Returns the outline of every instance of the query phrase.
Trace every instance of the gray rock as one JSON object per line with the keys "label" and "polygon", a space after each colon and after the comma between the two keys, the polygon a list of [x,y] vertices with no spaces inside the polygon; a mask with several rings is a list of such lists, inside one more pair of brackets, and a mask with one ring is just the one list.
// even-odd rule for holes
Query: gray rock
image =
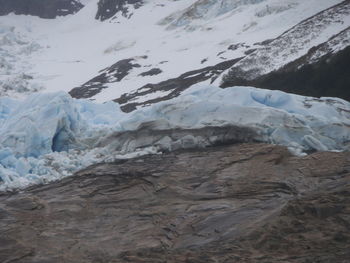
{"label": "gray rock", "polygon": [[188,262],[348,262],[350,254],[350,153],[338,153],[320,152],[302,158],[293,156],[283,147],[261,144],[240,144],[196,150],[179,151],[161,155],[149,156],[107,164],[95,165],[79,172],[74,176],[49,185],[37,186],[20,193],[1,193],[0,198],[0,262]]}

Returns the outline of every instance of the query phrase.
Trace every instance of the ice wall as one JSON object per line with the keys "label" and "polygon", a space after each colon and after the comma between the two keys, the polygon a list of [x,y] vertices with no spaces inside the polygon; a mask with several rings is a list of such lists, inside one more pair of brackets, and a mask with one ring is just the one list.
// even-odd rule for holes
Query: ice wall
{"label": "ice wall", "polygon": [[20,187],[55,180],[71,174],[80,169],[97,162],[110,161],[120,158],[132,157],[143,154],[174,150],[182,148],[204,147],[219,143],[232,142],[257,141],[284,145],[297,154],[310,151],[341,151],[350,149],[350,103],[336,98],[315,98],[299,96],[278,91],[265,90],[248,87],[235,87],[223,89],[213,86],[203,86],[197,85],[187,90],[177,98],[140,109],[128,114],[121,112],[118,104],[112,103],[98,104],[85,100],[77,100],[62,92],[47,94],[35,94],[22,101],[4,97],[0,99],[0,188],[5,189]]}

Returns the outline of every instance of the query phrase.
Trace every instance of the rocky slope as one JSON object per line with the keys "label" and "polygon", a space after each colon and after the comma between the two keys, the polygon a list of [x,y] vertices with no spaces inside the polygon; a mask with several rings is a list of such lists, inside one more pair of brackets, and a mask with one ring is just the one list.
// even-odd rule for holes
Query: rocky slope
{"label": "rocky slope", "polygon": [[[321,12],[310,18],[303,21],[277,38],[259,44],[257,50],[245,57],[232,67],[229,71],[223,78],[222,87],[241,85],[253,86],[262,88],[277,89],[289,92],[312,96],[336,96],[350,101],[350,97],[347,87],[349,81],[347,77],[350,73],[347,63],[348,62],[350,27],[347,21],[350,14],[350,1],[345,1],[337,5]],[[341,31],[330,33],[329,27],[336,25],[340,27]],[[321,38],[325,38],[328,40],[323,42]]]}
{"label": "rocky slope", "polygon": [[19,193],[2,193],[0,197],[0,262],[243,262],[348,262],[350,247],[350,153],[320,152],[301,158],[291,156],[284,147],[260,144],[241,144],[143,157],[132,160],[92,166],[63,181],[44,186],[38,186]]}

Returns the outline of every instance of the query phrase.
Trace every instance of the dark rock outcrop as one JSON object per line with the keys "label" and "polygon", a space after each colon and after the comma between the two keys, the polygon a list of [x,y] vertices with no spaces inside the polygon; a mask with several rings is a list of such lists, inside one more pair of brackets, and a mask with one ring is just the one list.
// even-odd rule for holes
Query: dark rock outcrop
{"label": "dark rock outcrop", "polygon": [[[240,58],[236,59],[230,60],[225,61],[213,66],[209,66],[204,68],[187,72],[183,74],[176,78],[166,80],[156,84],[148,84],[136,90],[135,92],[127,94],[123,94],[121,97],[114,100],[120,104],[122,110],[126,112],[130,112],[134,110],[139,106],[147,105],[174,98],[180,95],[181,92],[187,89],[193,85],[208,80],[214,81],[221,73],[232,66],[240,60]],[[160,96],[156,98],[140,102],[133,102],[136,98],[140,98],[157,92],[168,92],[168,94],[164,96]]]}
{"label": "dark rock outcrop", "polygon": [[74,98],[89,98],[101,92],[102,89],[106,88],[106,84],[120,81],[129,74],[129,71],[136,67],[137,68],[141,66],[137,63],[133,63],[134,59],[125,59],[117,62],[111,66],[105,69],[100,71],[101,74],[90,80],[79,87],[73,89],[68,93]]}
{"label": "dark rock outcrop", "polygon": [[223,88],[237,85],[240,86],[252,86],[265,89],[280,90],[287,92],[306,96],[319,97],[338,97],[350,101],[350,47],[348,47],[343,50],[334,54],[327,55],[315,63],[305,63],[312,53],[316,52],[317,48],[310,50],[310,53],[278,70],[252,80],[248,80],[241,78],[227,77],[221,86]]}
{"label": "dark rock outcrop", "polygon": [[[151,104],[162,101],[171,99],[176,97],[183,91],[195,84],[201,82],[211,79],[213,82],[224,70],[229,69],[242,58],[237,58],[239,59],[228,60],[215,65],[187,72],[175,78],[166,80],[156,84],[147,84],[139,88],[134,92],[125,94],[113,100],[121,104],[122,111],[129,112],[135,110],[137,106],[141,106]],[[121,60],[106,69],[100,71],[100,75],[99,75],[80,86],[73,89],[69,92],[72,97],[77,98],[90,98],[101,92],[103,89],[107,88],[109,83],[118,82],[122,81],[130,72],[134,68],[142,67],[136,61],[136,59],[131,58]],[[136,99],[151,95],[157,92],[163,92],[168,94],[162,96],[158,96],[155,98],[140,102],[135,102]],[[147,76],[160,74],[162,71],[158,68],[154,68],[139,75],[143,76]],[[143,59],[148,58],[145,56],[140,58]]]}
{"label": "dark rock outcrop", "polygon": [[242,144],[144,157],[107,164],[95,165],[59,182],[32,188],[20,193],[4,193],[0,195],[0,262],[149,262],[155,263],[159,262],[280,262],[348,262],[350,255],[350,153],[338,153],[320,152],[301,158],[291,156],[284,147],[260,144]]}
{"label": "dark rock outcrop", "polygon": [[63,16],[76,13],[83,7],[79,0],[0,0],[0,15],[6,15],[10,13],[14,13],[18,15],[30,15],[37,16],[43,18],[52,19],[58,16]]}
{"label": "dark rock outcrop", "polygon": [[96,19],[103,21],[109,19],[113,17],[119,13],[123,16],[129,18],[132,16],[132,12],[130,12],[129,7],[132,6],[136,9],[142,6],[143,2],[143,0],[100,0],[98,3],[98,10],[96,15]]}
{"label": "dark rock outcrop", "polygon": [[145,77],[146,76],[152,76],[157,75],[162,73],[162,70],[158,68],[153,68],[149,70],[138,75]]}

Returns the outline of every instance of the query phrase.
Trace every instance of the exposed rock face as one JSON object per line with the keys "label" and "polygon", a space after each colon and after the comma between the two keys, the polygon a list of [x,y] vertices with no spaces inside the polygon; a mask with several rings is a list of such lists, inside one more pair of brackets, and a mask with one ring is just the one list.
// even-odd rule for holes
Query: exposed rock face
{"label": "exposed rock face", "polygon": [[350,255],[350,153],[317,153],[301,158],[291,156],[285,148],[261,144],[243,144],[145,157],[111,164],[102,164],[90,167],[72,177],[50,185],[36,187],[17,194],[6,193],[0,196],[0,262],[344,262],[348,262]]}
{"label": "exposed rock face", "polygon": [[6,15],[10,13],[14,13],[18,15],[29,15],[38,16],[42,18],[46,18],[50,19],[55,18],[58,16],[64,16],[69,14],[73,14],[79,11],[83,6],[79,0],[0,0],[0,15]]}
{"label": "exposed rock face", "polygon": [[140,67],[140,64],[134,63],[134,59],[125,59],[117,62],[111,66],[105,69],[100,71],[101,74],[97,76],[85,83],[81,86],[73,89],[69,92],[72,97],[77,98],[89,98],[97,94],[107,86],[104,86],[108,83],[119,82],[130,73],[128,72],[135,67]]}
{"label": "exposed rock face", "polygon": [[100,0],[98,3],[98,10],[96,15],[96,19],[103,21],[113,17],[114,16],[119,13],[125,17],[129,18],[133,14],[131,10],[129,10],[131,6],[132,7],[136,9],[143,5],[143,0]]}

